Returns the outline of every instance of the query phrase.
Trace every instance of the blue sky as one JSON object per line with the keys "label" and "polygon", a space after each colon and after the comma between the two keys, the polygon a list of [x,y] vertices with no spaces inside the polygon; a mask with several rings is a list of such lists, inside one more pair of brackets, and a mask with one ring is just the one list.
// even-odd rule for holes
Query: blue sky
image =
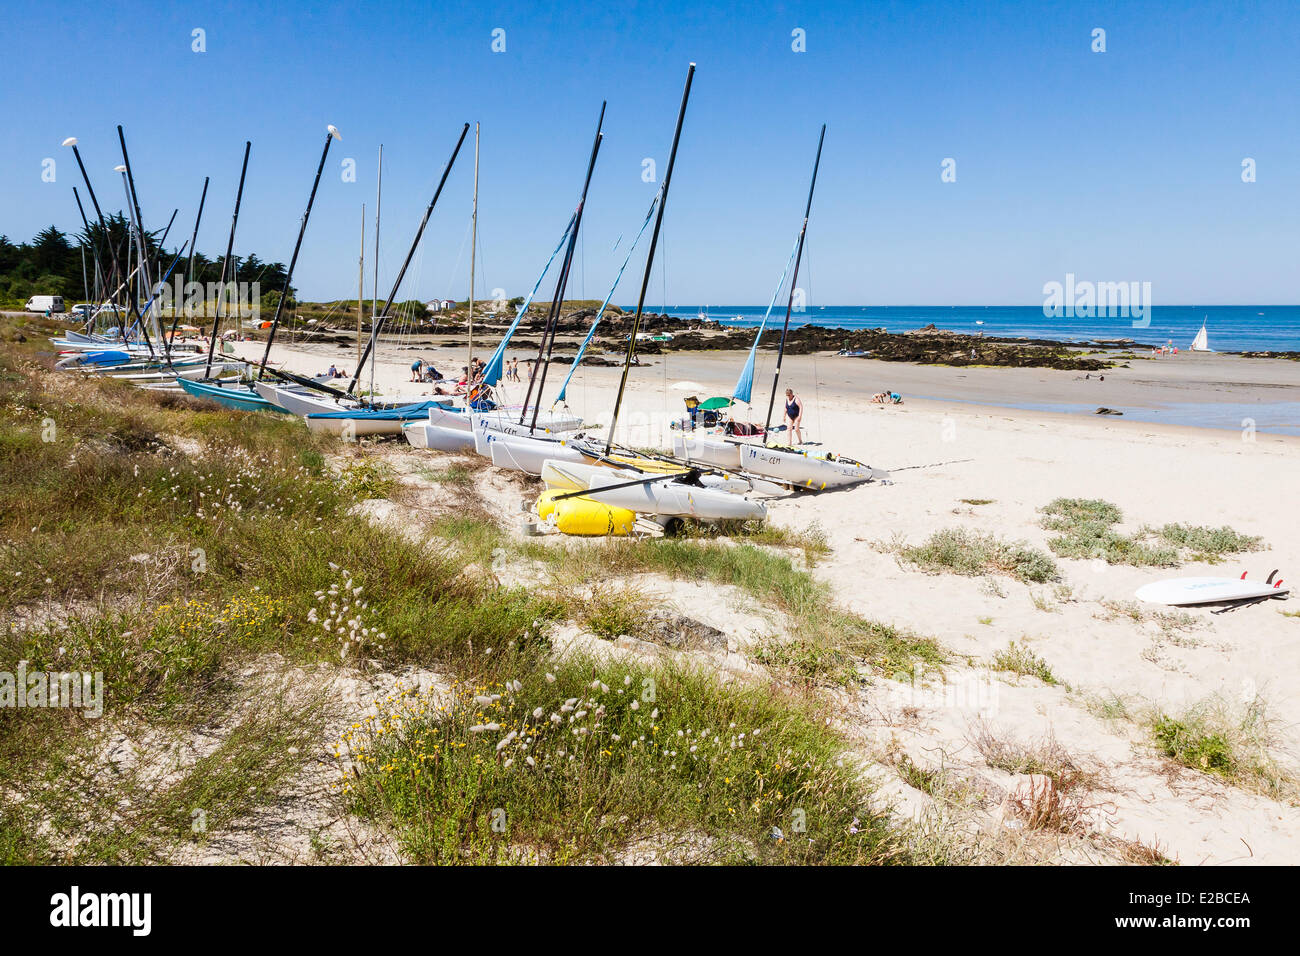
{"label": "blue sky", "polygon": [[[64,137],[77,136],[102,203],[120,206],[115,125],[124,124],[147,226],[160,227],[178,206],[177,233],[188,237],[204,175],[213,178],[198,246],[210,256],[224,249],[244,139],[254,143],[236,249],[288,262],[327,123],[339,127],[294,281],[306,298],[355,296],[361,203],[373,217],[376,148],[385,146],[381,294],[387,291],[462,122],[482,121],[479,291],[527,292],[575,203],[601,99],[610,103],[570,296],[601,297],[655,187],[641,180],[642,158],[665,160],[688,61],[698,65],[649,301],[673,305],[766,303],[798,227],[819,126],[829,125],[801,286],[819,304],[1040,304],[1043,284],[1072,272],[1081,279],[1151,281],[1155,303],[1295,303],[1300,249],[1300,5],[1283,3],[796,3],[713,5],[676,2],[530,5],[439,3],[10,4],[0,87],[5,136],[0,152],[0,231],[19,241],[52,222],[70,231],[80,223],[70,189],[79,179]],[[465,296],[473,141],[456,166],[401,297]],[[630,267],[617,301],[634,300],[639,275]],[[45,157],[58,161],[56,183],[40,181]],[[941,183],[941,162],[956,159],[957,182]],[[1093,29],[1106,29],[1106,53],[1091,52]],[[206,30],[207,53],[191,51],[194,28]],[[492,30],[506,30],[506,52],[491,52]],[[342,182],[340,163],[356,160],[356,183]],[[1245,157],[1257,163],[1257,182],[1240,180]],[[793,29],[806,31],[806,53],[791,50]]]}

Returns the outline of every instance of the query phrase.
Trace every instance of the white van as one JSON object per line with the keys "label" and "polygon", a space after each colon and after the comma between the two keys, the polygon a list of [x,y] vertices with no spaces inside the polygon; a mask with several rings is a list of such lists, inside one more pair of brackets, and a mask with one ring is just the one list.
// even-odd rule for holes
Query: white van
{"label": "white van", "polygon": [[30,297],[24,308],[30,312],[38,312],[43,313],[47,311],[54,313],[63,313],[65,309],[63,297],[55,295],[38,295]]}

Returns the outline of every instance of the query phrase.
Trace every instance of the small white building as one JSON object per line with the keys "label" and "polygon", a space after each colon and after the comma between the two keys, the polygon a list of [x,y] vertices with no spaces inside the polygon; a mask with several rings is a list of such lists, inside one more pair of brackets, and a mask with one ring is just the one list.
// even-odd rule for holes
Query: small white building
{"label": "small white building", "polygon": [[449,310],[454,308],[456,304],[455,300],[445,299],[435,299],[426,303],[426,309],[431,312],[439,312]]}

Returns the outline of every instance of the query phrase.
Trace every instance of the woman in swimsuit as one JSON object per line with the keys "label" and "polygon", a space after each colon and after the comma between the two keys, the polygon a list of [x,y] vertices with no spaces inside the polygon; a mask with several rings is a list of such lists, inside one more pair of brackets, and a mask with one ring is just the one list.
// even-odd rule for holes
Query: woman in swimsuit
{"label": "woman in swimsuit", "polygon": [[786,389],[785,417],[788,422],[793,444],[803,444],[801,428],[802,414],[802,401],[796,397],[792,389]]}

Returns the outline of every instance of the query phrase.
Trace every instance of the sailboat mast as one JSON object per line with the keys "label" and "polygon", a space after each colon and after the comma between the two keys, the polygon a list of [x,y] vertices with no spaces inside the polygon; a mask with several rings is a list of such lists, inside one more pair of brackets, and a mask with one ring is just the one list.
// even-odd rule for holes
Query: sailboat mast
{"label": "sailboat mast", "polygon": [[763,440],[766,446],[780,375],[782,362],[792,310],[793,302],[815,187],[826,127],[823,123],[821,130],[804,216],[799,236],[786,313],[779,345],[771,395],[764,425]]}
{"label": "sailboat mast", "polygon": [[[143,221],[129,158],[129,154],[125,143],[123,127],[119,124],[117,129],[123,157],[123,172],[126,185],[129,210],[133,210],[135,227],[137,231],[138,257],[140,267],[139,283],[146,290],[152,290],[153,286],[148,260],[143,227]],[[141,332],[152,353],[153,348],[146,330],[145,316],[141,314]],[[155,334],[161,339],[162,333],[160,324],[151,310]],[[160,342],[160,348],[166,349],[166,344]]]}
{"label": "sailboat mast", "polygon": [[[371,335],[361,360],[363,364],[374,350],[380,332],[407,270],[413,258],[429,219],[440,196],[469,129],[469,123],[465,122],[455,147],[443,171],[437,188],[426,210],[406,257],[390,292],[382,314],[372,319]],[[361,370],[360,365],[347,391],[350,396],[360,379]]]}
{"label": "sailboat mast", "polygon": [[472,210],[470,285],[468,299],[467,376],[467,381],[472,380],[473,360],[473,328],[477,235],[477,216],[479,169],[480,124],[476,120],[475,127],[475,149],[474,188]]}
{"label": "sailboat mast", "polygon": [[696,65],[693,61],[689,66],[678,115],[667,167],[661,190],[660,202],[649,248],[635,315],[629,337],[627,351],[605,446],[605,455],[609,454],[612,447],[619,411],[624,394],[631,362],[635,355],[636,342],[651,274],[652,266],[660,232],[679,141]]}
{"label": "sailboat mast", "polygon": [[571,268],[590,182],[603,136],[603,119],[607,104],[603,101],[582,191],[574,216],[574,224],[569,236],[568,246],[557,280],[556,290],[539,345],[537,359],[531,370],[527,392],[520,418],[522,425],[533,391],[534,379],[538,381],[537,396],[529,431],[535,430],[546,376],[553,347],[565,290]]}
{"label": "sailboat mast", "polygon": [[233,245],[245,181],[246,171],[252,141],[246,141],[240,177],[226,252],[223,260],[219,283],[218,296],[215,306],[215,312],[204,377],[209,377],[222,313],[222,302],[225,296],[226,275],[233,252]]}
{"label": "sailboat mast", "polygon": [[361,349],[361,336],[363,317],[364,278],[364,245],[366,222],[366,208],[363,202],[361,213],[360,248],[358,282],[357,342],[357,358],[360,359]]}
{"label": "sailboat mast", "polygon": [[[383,145],[380,143],[378,155],[375,225],[373,251],[374,261],[372,295],[372,329],[377,316],[377,303],[379,268],[380,236],[380,226],[382,187],[382,159]],[[358,356],[358,369],[360,368],[361,354],[359,349]]]}
{"label": "sailboat mast", "polygon": [[[205,203],[209,182],[209,177],[205,177],[203,188],[189,247],[189,253],[186,264],[186,272],[190,274],[182,286],[188,286],[189,282],[193,282],[193,265],[198,231]],[[169,342],[174,342],[175,336],[181,313],[179,300],[175,305],[173,311],[173,323],[169,337]],[[184,287],[179,298],[183,299],[185,295]],[[168,354],[170,365],[170,348]]]}
{"label": "sailboat mast", "polygon": [[[96,278],[96,295],[98,291],[99,260],[98,251],[98,241],[92,232],[76,187],[73,186],[74,199],[78,207],[83,223],[85,238],[93,243],[92,257]],[[85,267],[83,262],[83,277],[85,272]]]}
{"label": "sailboat mast", "polygon": [[293,275],[318,188],[326,158],[332,141],[340,138],[337,129],[329,124],[315,177],[285,278],[284,285],[278,300],[258,374],[259,381],[265,374],[266,366],[285,303],[291,293]]}
{"label": "sailboat mast", "polygon": [[[130,229],[135,239],[135,246],[139,275],[145,277],[147,285],[147,256],[144,248],[142,231],[134,212],[127,175],[126,167],[122,165],[115,168],[122,174],[124,191],[126,192],[128,213],[130,217]],[[149,348],[151,356],[155,354],[153,344],[147,331],[144,314],[138,307],[135,311],[139,314],[140,332]],[[135,294],[138,305],[140,282],[138,276],[136,283],[131,286],[131,291]]]}

